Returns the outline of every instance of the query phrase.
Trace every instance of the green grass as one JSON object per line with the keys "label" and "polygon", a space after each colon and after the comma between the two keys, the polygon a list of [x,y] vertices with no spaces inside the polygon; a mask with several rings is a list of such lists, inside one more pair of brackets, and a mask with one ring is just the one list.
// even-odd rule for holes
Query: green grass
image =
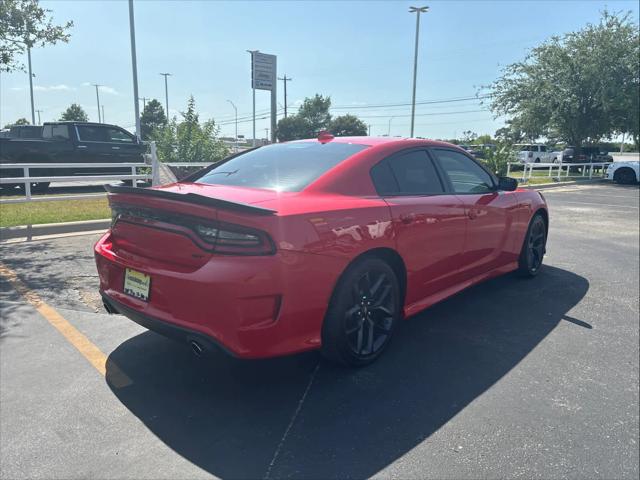
{"label": "green grass", "polygon": [[73,200],[11,204],[0,204],[0,227],[65,222],[103,219],[110,218],[111,214],[106,197],[97,199]]}

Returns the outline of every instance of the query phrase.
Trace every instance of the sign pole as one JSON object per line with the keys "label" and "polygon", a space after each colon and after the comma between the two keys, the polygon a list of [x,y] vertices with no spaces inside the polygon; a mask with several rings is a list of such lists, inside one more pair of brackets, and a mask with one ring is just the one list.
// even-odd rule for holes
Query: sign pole
{"label": "sign pole", "polygon": [[273,79],[271,91],[271,142],[276,144],[277,138],[277,74],[277,70],[276,57],[274,57],[273,64]]}

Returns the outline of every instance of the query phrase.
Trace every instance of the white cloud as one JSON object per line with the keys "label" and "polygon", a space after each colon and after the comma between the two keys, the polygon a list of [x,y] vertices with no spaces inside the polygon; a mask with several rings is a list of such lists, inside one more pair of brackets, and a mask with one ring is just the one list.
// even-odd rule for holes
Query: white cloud
{"label": "white cloud", "polygon": [[[59,84],[57,85],[51,85],[47,86],[39,85],[34,85],[33,87],[34,91],[44,92],[61,91],[73,91],[77,89],[64,84]],[[28,90],[28,87],[11,87],[10,90],[15,91],[23,91]]]}
{"label": "white cloud", "polygon": [[99,89],[102,92],[113,95],[119,95],[119,94],[116,89],[113,88],[108,86],[100,86]]}
{"label": "white cloud", "polygon": [[[103,85],[99,85],[99,90],[104,93],[112,95],[119,95],[118,91],[114,88],[107,86]],[[86,87],[90,86],[95,88],[95,84],[88,82],[83,82],[81,85]]]}
{"label": "white cloud", "polygon": [[71,91],[76,89],[74,88],[64,84],[59,84],[57,85],[43,86],[39,85],[35,85],[34,88],[35,91]]}

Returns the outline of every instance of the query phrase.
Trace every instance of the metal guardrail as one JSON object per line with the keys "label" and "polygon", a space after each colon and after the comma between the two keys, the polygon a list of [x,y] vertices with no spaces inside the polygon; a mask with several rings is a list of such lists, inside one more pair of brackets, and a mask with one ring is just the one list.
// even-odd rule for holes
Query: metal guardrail
{"label": "metal guardrail", "polygon": [[[157,154],[155,142],[150,142],[150,155],[144,155],[150,162],[126,163],[5,163],[0,163],[0,170],[19,169],[24,173],[21,177],[0,177],[0,184],[23,184],[25,197],[4,199],[0,200],[0,204],[52,201],[71,200],[103,197],[107,193],[49,196],[32,196],[31,185],[35,183],[58,182],[76,182],[130,180],[135,188],[137,180],[151,180],[153,186],[160,184]],[[81,175],[67,176],[30,176],[30,169],[63,169],[67,168],[99,169],[106,168],[130,169],[130,174]],[[138,168],[151,168],[151,173],[138,173]]]}
{"label": "metal guardrail", "polygon": [[[533,163],[509,162],[507,165],[507,177],[512,172],[512,166],[523,167],[521,182],[526,182],[533,177],[533,169],[547,169],[548,173],[547,177],[559,180],[563,178],[573,178],[577,177],[594,179],[594,169],[596,170],[595,175],[596,178],[604,178],[608,166],[612,162],[586,163]],[[556,176],[552,175],[556,169]]]}

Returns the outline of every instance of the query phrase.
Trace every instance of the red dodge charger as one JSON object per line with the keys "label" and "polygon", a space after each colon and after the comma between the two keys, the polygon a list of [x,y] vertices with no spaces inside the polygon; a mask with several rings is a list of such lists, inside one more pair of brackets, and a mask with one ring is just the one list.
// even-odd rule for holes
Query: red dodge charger
{"label": "red dodge charger", "polygon": [[111,228],[95,245],[95,255],[105,307],[159,333],[185,341],[200,355],[218,347],[240,358],[264,358],[319,348],[331,360],[356,367],[373,361],[384,351],[400,321],[476,283],[515,270],[526,276],[536,276],[542,264],[549,224],[546,202],[537,191],[517,190],[516,180],[496,177],[466,152],[451,144],[427,140],[359,137],[335,138],[325,133],[317,139],[269,145],[232,156],[174,184],[148,189],[119,186],[107,186],[113,220]]}

